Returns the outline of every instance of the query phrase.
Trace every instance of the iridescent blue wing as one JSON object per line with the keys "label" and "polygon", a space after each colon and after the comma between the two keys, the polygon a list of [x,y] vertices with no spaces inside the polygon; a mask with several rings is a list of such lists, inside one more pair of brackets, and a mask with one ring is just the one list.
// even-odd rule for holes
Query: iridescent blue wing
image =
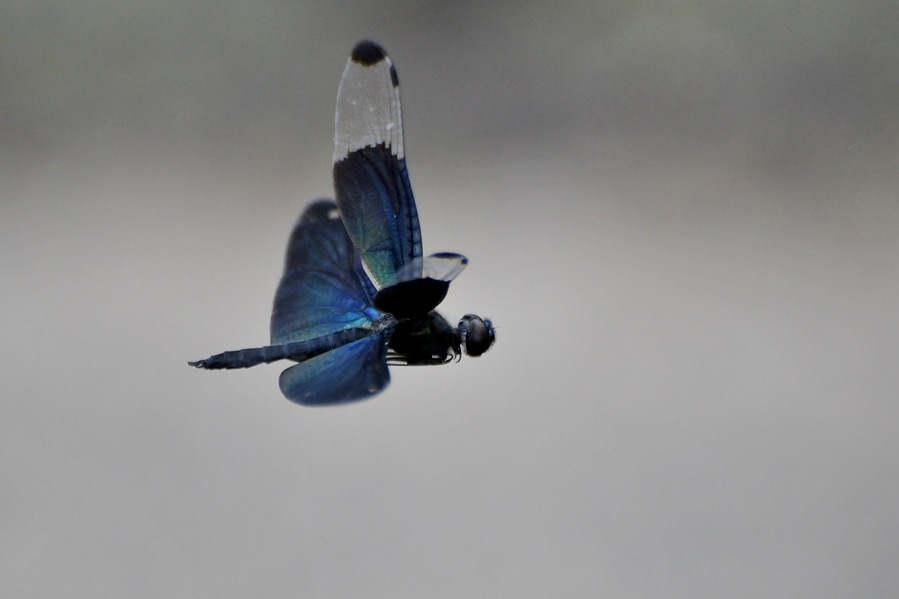
{"label": "iridescent blue wing", "polygon": [[280,377],[279,384],[284,396],[294,402],[304,405],[332,405],[365,399],[381,391],[390,382],[387,360],[388,344],[393,328],[377,333],[297,364],[283,371]]}
{"label": "iridescent blue wing", "polygon": [[283,276],[276,292],[271,323],[271,341],[273,345],[315,339],[327,334],[360,327],[372,329],[372,334],[299,363],[282,372],[279,384],[284,395],[292,401],[306,405],[326,405],[363,399],[377,393],[390,382],[386,358],[387,346],[393,330],[392,326],[384,327],[381,314],[371,306],[370,284],[362,270],[360,260],[342,224],[335,203],[329,200],[317,200],[305,209],[291,235],[288,245]]}
{"label": "iridescent blue wing", "polygon": [[378,314],[371,306],[370,295],[364,284],[364,278],[357,254],[345,231],[334,202],[329,200],[317,200],[304,210],[289,239],[283,275],[276,293],[271,320],[271,344],[281,344],[310,339],[345,329],[369,326]]}
{"label": "iridescent blue wing", "polygon": [[366,271],[379,290],[400,270],[422,255],[419,221],[404,158],[402,123],[398,80],[395,69],[383,48],[371,41],[362,41],[355,46],[343,74],[338,92],[335,125],[336,133],[333,160],[333,174],[336,199],[347,233],[359,252]]}

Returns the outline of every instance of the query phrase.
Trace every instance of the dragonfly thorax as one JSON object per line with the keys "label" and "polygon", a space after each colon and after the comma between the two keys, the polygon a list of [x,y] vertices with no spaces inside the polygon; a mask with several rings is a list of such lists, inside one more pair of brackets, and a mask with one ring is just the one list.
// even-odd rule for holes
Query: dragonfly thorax
{"label": "dragonfly thorax", "polygon": [[389,343],[393,363],[413,365],[443,364],[461,355],[460,333],[454,328],[439,313],[432,311],[423,317],[403,319],[397,322]]}

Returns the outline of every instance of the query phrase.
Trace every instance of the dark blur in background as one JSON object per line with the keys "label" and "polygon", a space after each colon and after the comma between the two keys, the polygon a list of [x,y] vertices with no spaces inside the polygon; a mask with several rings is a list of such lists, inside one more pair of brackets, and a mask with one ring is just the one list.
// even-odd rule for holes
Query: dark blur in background
{"label": "dark blur in background", "polygon": [[[4,597],[711,597],[893,598],[899,595],[899,68],[899,5],[891,1],[673,2],[364,2],[7,0],[0,4],[0,387],[0,594]],[[276,383],[282,364],[228,373],[195,371],[186,361],[267,342],[269,311],[289,230],[307,201],[329,195],[336,87],[352,44],[366,36],[389,50],[402,82],[407,155],[427,252],[458,251],[471,260],[440,310],[453,321],[468,311],[495,318],[499,339],[488,355],[440,368],[394,368],[391,387],[371,401],[333,409],[304,409],[283,399]]]}

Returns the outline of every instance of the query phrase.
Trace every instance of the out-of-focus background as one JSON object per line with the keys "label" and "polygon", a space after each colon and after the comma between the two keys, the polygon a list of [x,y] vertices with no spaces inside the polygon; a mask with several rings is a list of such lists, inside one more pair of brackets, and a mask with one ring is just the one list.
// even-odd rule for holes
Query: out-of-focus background
{"label": "out-of-focus background", "polygon": [[[899,10],[893,1],[671,2],[373,2],[6,0],[0,6],[0,589],[2,597],[713,597],[894,598],[899,589]],[[453,320],[469,311],[495,318],[499,340],[486,356],[443,367],[394,369],[391,387],[371,401],[334,409],[302,409],[280,396],[277,364],[236,372],[197,372],[185,363],[224,350],[263,345],[287,236],[305,202],[329,194],[335,93],[349,50],[363,36],[380,41],[392,55],[402,83],[408,164],[419,207],[426,252],[458,251],[471,260],[440,310]]]}

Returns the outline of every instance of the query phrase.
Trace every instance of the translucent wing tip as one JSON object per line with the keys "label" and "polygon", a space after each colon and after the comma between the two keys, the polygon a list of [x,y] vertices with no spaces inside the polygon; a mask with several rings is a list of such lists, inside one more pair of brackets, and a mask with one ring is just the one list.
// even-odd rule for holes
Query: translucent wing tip
{"label": "translucent wing tip", "polygon": [[406,264],[384,283],[383,289],[403,282],[427,278],[445,282],[449,282],[456,278],[467,265],[469,259],[459,254],[444,252],[433,254],[424,258],[416,258]]}
{"label": "translucent wing tip", "polygon": [[444,281],[451,281],[458,276],[467,265],[469,260],[460,254],[445,252],[433,254],[425,259],[422,275]]}

